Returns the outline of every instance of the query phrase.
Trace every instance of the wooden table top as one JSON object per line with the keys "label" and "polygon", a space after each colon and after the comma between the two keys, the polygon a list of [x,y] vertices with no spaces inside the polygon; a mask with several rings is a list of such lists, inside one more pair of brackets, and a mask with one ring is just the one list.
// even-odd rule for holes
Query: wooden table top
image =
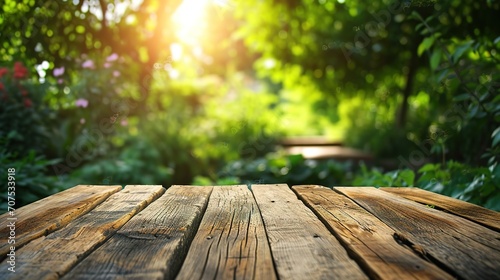
{"label": "wooden table top", "polygon": [[[289,186],[281,185],[226,186],[173,186],[166,190],[161,186],[92,186],[80,185],[18,209],[13,215],[1,215],[0,279],[275,279],[500,279],[500,213],[464,202],[415,188],[337,187],[333,189],[317,186]],[[12,250],[7,238],[12,232],[12,222],[15,226],[15,272],[11,272]]]}

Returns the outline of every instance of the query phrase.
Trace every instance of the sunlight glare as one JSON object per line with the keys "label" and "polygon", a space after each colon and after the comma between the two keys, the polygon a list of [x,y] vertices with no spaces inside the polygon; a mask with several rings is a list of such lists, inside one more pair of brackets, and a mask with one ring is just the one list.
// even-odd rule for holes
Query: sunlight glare
{"label": "sunlight glare", "polygon": [[205,16],[208,0],[184,0],[176,11],[173,16],[173,20],[175,24],[176,28],[176,33],[179,39],[184,42],[193,45],[197,44],[199,39],[202,34],[206,25]]}

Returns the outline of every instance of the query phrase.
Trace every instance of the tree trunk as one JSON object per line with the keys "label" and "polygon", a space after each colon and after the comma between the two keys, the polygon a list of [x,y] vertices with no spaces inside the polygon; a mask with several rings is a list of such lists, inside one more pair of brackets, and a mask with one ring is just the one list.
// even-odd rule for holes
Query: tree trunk
{"label": "tree trunk", "polygon": [[417,50],[419,43],[413,43],[411,50],[411,57],[408,65],[409,69],[406,78],[406,83],[405,87],[403,91],[403,98],[400,109],[396,118],[397,122],[397,128],[404,128],[407,120],[408,108],[409,107],[408,102],[409,97],[412,93],[415,74],[418,66],[418,55]]}

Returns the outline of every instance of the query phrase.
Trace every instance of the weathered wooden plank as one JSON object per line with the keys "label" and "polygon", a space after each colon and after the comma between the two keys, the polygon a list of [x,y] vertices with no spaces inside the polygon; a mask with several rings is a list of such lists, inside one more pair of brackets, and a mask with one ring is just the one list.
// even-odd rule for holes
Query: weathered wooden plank
{"label": "weathered wooden plank", "polygon": [[135,216],[104,244],[93,252],[62,278],[64,279],[140,279],[173,279],[179,270],[186,255],[190,244],[195,234],[208,201],[212,187],[184,186],[171,186],[164,195],[152,203],[145,209]]}
{"label": "weathered wooden plank", "polygon": [[371,278],[378,279],[455,279],[433,264],[424,260],[411,251],[400,245],[393,237],[395,232],[381,221],[348,198],[335,192],[331,189],[319,186],[294,186],[293,189],[297,194],[324,222],[357,258],[355,259],[369,271]]}
{"label": "weathered wooden plank", "polygon": [[65,227],[46,236],[33,240],[16,252],[16,259],[15,274],[7,270],[8,265],[5,261],[0,264],[0,279],[9,276],[9,279],[56,279],[65,273],[117,231],[133,216],[153,200],[163,194],[164,190],[161,186],[128,186],[123,190],[113,195],[90,212],[72,221]]}
{"label": "weathered wooden plank", "polygon": [[267,238],[257,205],[251,193],[246,186],[215,186],[213,190],[206,210],[198,231],[193,241],[183,265],[176,279],[276,279],[274,268]]}
{"label": "weathered wooden plank", "polygon": [[[0,260],[3,260],[10,249],[10,246],[15,246],[18,250],[25,244],[32,240],[41,236],[46,235],[64,226],[74,219],[88,212],[107,198],[114,193],[120,191],[122,186],[101,186],[79,185],[35,202],[15,210],[13,217],[6,213],[0,216]],[[15,223],[15,244],[12,245],[7,242],[10,235],[10,229],[7,225],[12,222]]]}
{"label": "weathered wooden plank", "polygon": [[252,185],[252,190],[262,215],[268,236],[277,272],[280,279],[367,279],[367,277],[354,260],[350,259],[346,251],[338,241],[314,214],[311,210],[306,207],[286,185]]}
{"label": "weathered wooden plank", "polygon": [[341,187],[335,189],[353,200],[388,225],[396,232],[395,237],[402,243],[412,247],[416,252],[438,264],[463,279],[498,279],[500,272],[500,234],[494,231],[470,221],[454,215],[433,209],[417,203],[374,188]]}
{"label": "weathered wooden plank", "polygon": [[433,205],[452,213],[486,226],[500,232],[500,213],[486,208],[463,201],[439,194],[416,188],[401,188],[388,187],[380,189],[411,200],[429,205]]}

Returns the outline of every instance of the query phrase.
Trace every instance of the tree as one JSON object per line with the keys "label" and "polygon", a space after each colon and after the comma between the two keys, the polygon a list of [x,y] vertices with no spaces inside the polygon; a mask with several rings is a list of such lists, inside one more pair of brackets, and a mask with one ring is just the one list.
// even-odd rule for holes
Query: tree
{"label": "tree", "polygon": [[[429,126],[453,104],[452,98],[461,93],[435,88],[436,78],[434,74],[436,59],[418,51],[431,34],[418,32],[423,22],[411,15],[415,12],[429,22],[443,40],[459,42],[474,39],[478,42],[493,42],[500,31],[500,27],[494,22],[500,9],[499,4],[491,1],[449,1],[445,3],[430,1],[392,1],[386,0],[363,3],[359,1],[328,1],[299,0],[295,1],[267,1],[263,2],[241,1],[240,17],[246,20],[241,29],[249,48],[259,54],[262,60],[276,60],[272,68],[257,62],[257,69],[285,88],[297,87],[307,77],[324,95],[315,107],[324,114],[333,114],[333,120],[338,119],[336,105],[355,96],[363,96],[366,104],[373,103],[377,110],[385,107],[394,112],[393,122],[401,132],[398,137],[406,137],[406,130],[416,135],[413,139],[422,140],[427,137]],[[417,94],[429,97],[427,119],[416,120],[415,109],[411,107],[410,101]],[[290,82],[291,69],[300,69],[295,82]],[[484,131],[482,143],[487,143],[492,125]],[[364,142],[371,140],[359,139]]]}
{"label": "tree", "polygon": [[[146,96],[149,91],[151,72],[154,64],[169,55],[169,47],[175,37],[171,20],[172,14],[180,4],[181,0],[164,1],[154,0],[146,0],[137,5],[137,1],[49,1],[22,1],[6,0],[2,6],[4,14],[1,18],[0,38],[3,43],[0,53],[0,57],[5,61],[19,60],[30,61],[32,65],[47,61],[51,63],[51,68],[63,66],[70,70],[75,67],[75,59],[80,58],[82,54],[107,54],[116,53],[120,56],[126,58],[133,69],[138,69],[138,72],[131,73],[131,78],[139,83],[141,96]],[[144,109],[144,102],[145,98],[141,98],[136,110]]]}

